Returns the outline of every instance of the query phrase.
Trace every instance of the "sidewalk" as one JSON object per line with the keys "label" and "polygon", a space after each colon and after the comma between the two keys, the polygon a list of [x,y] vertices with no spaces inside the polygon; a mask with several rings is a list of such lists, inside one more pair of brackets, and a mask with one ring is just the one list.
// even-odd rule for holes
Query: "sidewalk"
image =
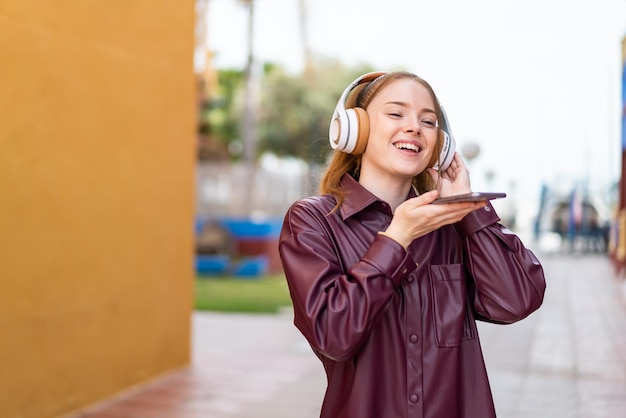
{"label": "sidewalk", "polygon": [[[613,275],[609,261],[605,255],[538,254],[546,273],[548,288],[543,307],[522,322],[505,326],[479,323],[481,338],[499,418],[606,418],[626,417],[626,300],[622,285]],[[190,367],[72,418],[317,418],[325,385],[321,365],[293,325],[291,312],[272,315],[221,314],[196,312],[193,316],[193,353]]]}
{"label": "sidewalk", "polygon": [[626,306],[622,283],[613,277],[609,260],[603,255],[554,255],[539,255],[544,267],[548,286],[543,307],[525,320],[508,326],[481,324],[480,328],[483,347],[499,418],[593,418],[626,417]]}

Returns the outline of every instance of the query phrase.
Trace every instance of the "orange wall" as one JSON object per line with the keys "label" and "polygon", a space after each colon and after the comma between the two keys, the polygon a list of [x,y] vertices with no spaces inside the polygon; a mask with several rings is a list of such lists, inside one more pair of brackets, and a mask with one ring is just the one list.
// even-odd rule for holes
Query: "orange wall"
{"label": "orange wall", "polygon": [[40,1],[24,0],[2,3],[0,17],[0,418],[57,417],[188,363],[190,353],[190,317],[192,306],[195,127],[196,121],[193,65],[194,1],[167,0],[93,1],[75,0]]}

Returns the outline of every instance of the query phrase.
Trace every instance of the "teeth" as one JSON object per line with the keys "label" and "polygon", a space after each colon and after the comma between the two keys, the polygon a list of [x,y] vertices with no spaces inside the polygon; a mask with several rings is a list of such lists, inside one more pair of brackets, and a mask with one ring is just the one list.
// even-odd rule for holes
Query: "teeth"
{"label": "teeth", "polygon": [[419,149],[416,145],[408,143],[396,143],[395,146],[396,148],[401,149],[406,149],[411,150],[418,153]]}

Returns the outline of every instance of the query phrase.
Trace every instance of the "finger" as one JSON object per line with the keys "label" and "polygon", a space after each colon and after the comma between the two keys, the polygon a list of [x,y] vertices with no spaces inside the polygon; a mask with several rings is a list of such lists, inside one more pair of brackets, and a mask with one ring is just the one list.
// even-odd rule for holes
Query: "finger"
{"label": "finger", "polygon": [[416,198],[416,203],[419,202],[419,206],[429,204],[437,198],[439,197],[439,192],[436,190],[431,190],[433,191],[429,191],[422,194]]}

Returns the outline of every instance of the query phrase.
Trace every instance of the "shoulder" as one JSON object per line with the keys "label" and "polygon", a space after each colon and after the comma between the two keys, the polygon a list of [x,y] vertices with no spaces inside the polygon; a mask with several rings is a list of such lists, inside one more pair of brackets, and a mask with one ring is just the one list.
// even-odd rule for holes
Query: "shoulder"
{"label": "shoulder", "polygon": [[318,195],[301,199],[293,203],[288,210],[285,219],[285,225],[289,225],[291,230],[314,229],[320,229],[321,226],[328,223],[328,218],[336,204],[336,199],[331,195]]}
{"label": "shoulder", "polygon": [[331,195],[318,195],[316,196],[312,196],[301,199],[293,203],[289,209],[288,214],[292,216],[295,215],[302,215],[309,214],[309,216],[315,216],[320,215],[327,216],[334,208],[336,204],[336,199]]}

